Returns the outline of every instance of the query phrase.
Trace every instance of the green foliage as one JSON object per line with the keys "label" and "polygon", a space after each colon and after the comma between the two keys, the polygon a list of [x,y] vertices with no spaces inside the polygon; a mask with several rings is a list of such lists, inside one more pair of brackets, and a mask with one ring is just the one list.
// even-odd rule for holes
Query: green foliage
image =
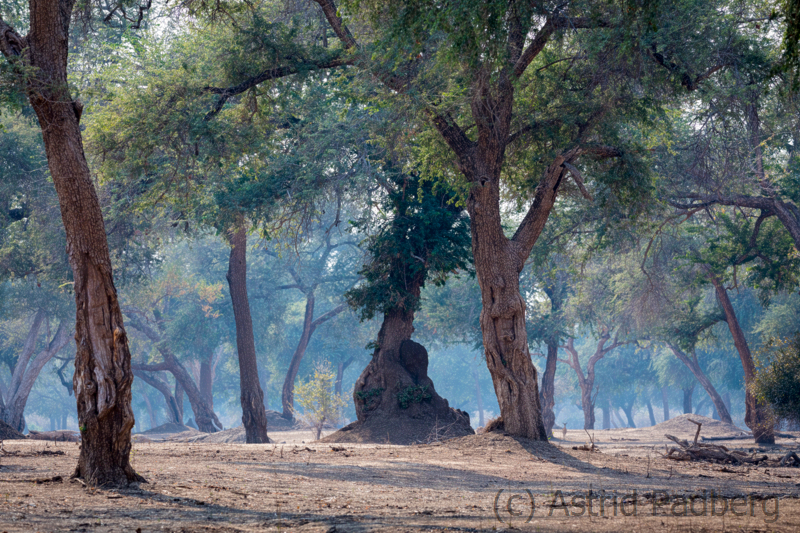
{"label": "green foliage", "polygon": [[757,398],[771,405],[776,416],[800,422],[800,334],[796,334],[792,339],[781,339],[772,341],[757,355],[758,365],[753,391]]}
{"label": "green foliage", "polygon": [[[348,302],[354,309],[360,309],[361,320],[370,320],[377,313],[386,313],[393,310],[416,311],[420,302],[420,290],[428,280],[440,287],[446,279],[457,271],[468,268],[470,239],[468,223],[461,208],[453,204],[453,192],[445,185],[421,180],[418,175],[389,171],[387,178],[391,180],[392,187],[385,197],[381,207],[384,218],[366,241],[370,262],[361,269],[360,273],[366,281],[345,294]],[[366,229],[368,221],[354,222],[355,228]]]}
{"label": "green foliage", "polygon": [[333,386],[337,375],[331,370],[328,362],[317,364],[312,376],[296,385],[294,391],[295,401],[302,409],[303,413],[295,413],[298,418],[316,430],[318,439],[325,423],[336,424],[340,420],[342,410],[345,405],[345,400],[334,393]]}
{"label": "green foliage", "polygon": [[375,407],[374,403],[380,396],[384,391],[384,388],[374,388],[369,390],[361,391],[356,391],[355,395],[358,400],[364,405],[364,410],[369,410]]}
{"label": "green foliage", "polygon": [[413,385],[401,390],[398,394],[398,400],[401,408],[406,409],[412,404],[419,403],[432,398],[432,394],[428,391],[428,387],[423,385]]}

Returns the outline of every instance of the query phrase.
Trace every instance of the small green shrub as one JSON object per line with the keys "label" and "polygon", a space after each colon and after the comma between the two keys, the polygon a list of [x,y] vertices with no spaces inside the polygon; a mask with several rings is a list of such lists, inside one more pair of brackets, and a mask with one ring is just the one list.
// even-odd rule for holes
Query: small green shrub
{"label": "small green shrub", "polygon": [[384,392],[385,388],[374,388],[369,390],[361,391],[357,391],[356,396],[364,405],[364,409],[367,410],[374,408],[374,400],[378,397]]}
{"label": "small green shrub", "polygon": [[413,403],[420,403],[425,400],[432,398],[431,393],[427,391],[427,386],[413,385],[402,390],[398,395],[398,398],[401,408],[406,409]]}

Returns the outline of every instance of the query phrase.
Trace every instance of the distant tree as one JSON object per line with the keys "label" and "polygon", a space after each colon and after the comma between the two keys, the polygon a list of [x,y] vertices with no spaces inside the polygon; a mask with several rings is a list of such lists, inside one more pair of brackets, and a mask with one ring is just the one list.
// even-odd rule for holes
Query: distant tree
{"label": "distant tree", "polygon": [[757,357],[758,367],[751,385],[754,396],[763,402],[770,405],[775,416],[800,423],[800,334],[796,334],[792,339],[776,339],[766,345]]}

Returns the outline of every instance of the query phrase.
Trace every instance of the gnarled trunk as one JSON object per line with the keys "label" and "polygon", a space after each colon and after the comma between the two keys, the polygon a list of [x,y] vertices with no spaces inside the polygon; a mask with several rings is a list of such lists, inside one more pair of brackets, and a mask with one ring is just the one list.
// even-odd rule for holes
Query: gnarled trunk
{"label": "gnarled trunk", "polygon": [[266,411],[264,405],[264,397],[259,380],[252,322],[247,291],[247,276],[246,253],[247,239],[246,228],[242,225],[230,234],[231,251],[227,279],[229,285],[236,326],[237,349],[239,362],[242,419],[246,434],[246,443],[268,443]]}
{"label": "gnarled trunk", "polygon": [[413,324],[414,312],[396,310],[384,314],[384,319],[376,341],[378,345],[369,363],[355,383],[353,397],[358,419],[327,439],[343,442],[388,442],[394,444],[409,444],[473,433],[467,413],[450,407],[447,401],[439,396],[432,381],[427,375],[428,355],[424,347],[410,339],[414,329]]}
{"label": "gnarled trunk", "polygon": [[683,352],[676,346],[668,344],[673,354],[687,366],[706,391],[722,421],[732,424],[732,419],[721,397],[711,383],[700,367],[696,355],[689,356]]}
{"label": "gnarled trunk", "polygon": [[468,205],[471,223],[474,260],[482,298],[480,321],[487,365],[492,377],[504,428],[507,433],[535,440],[547,440],[539,399],[537,373],[530,356],[525,325],[525,304],[519,289],[519,275],[524,262],[518,247],[504,235],[500,224],[498,192],[496,182],[481,186],[475,186],[470,194]]}
{"label": "gnarled trunk", "polygon": [[745,424],[752,430],[755,442],[761,444],[774,444],[775,439],[774,432],[774,426],[775,422],[769,411],[768,406],[758,401],[752,393],[751,389],[755,376],[755,368],[751,353],[743,331],[740,326],[732,304],[728,296],[727,291],[719,278],[712,274],[709,278],[714,286],[717,298],[726,316],[726,322],[733,338],[735,346],[740,356],[740,360],[744,371],[745,385]]}

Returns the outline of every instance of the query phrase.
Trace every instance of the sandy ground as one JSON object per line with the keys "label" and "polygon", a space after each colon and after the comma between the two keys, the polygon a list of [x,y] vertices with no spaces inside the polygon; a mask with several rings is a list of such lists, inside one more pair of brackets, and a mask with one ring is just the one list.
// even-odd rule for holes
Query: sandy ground
{"label": "sandy ground", "polygon": [[[640,430],[610,430],[593,432],[599,453],[571,449],[589,440],[583,431],[568,431],[566,441],[554,439],[551,444],[531,442],[498,434],[474,435],[431,445],[339,445],[312,443],[310,431],[271,432],[276,444],[256,445],[221,443],[143,442],[134,444],[132,459],[135,469],[150,482],[121,491],[92,488],[68,479],[77,460],[79,444],[36,441],[6,441],[0,454],[0,532],[56,531],[209,532],[291,531],[310,532],[493,531],[511,529],[526,531],[800,531],[800,469],[685,463],[664,459],[663,427]],[[799,448],[796,438],[784,438],[774,447],[761,448],[767,455],[776,456]],[[745,451],[755,449],[750,440],[714,442]],[[672,428],[672,435],[689,437]]]}

